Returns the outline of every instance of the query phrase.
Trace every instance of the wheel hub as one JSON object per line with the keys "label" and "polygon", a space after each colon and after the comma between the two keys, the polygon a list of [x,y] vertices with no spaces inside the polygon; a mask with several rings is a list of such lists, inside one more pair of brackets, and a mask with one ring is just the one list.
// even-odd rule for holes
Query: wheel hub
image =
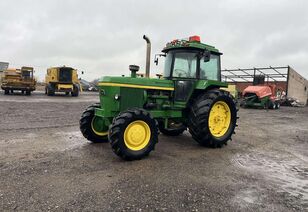
{"label": "wheel hub", "polygon": [[105,128],[104,125],[104,121],[102,119],[95,116],[94,116],[91,122],[91,128],[94,133],[99,136],[104,136],[108,135],[108,129],[103,129]]}
{"label": "wheel hub", "polygon": [[229,107],[226,102],[221,101],[217,101],[212,107],[209,114],[209,118],[208,122],[209,126],[209,129],[212,135],[213,135],[216,137],[222,137],[226,133],[229,128],[231,121],[231,111]]}
{"label": "wheel hub", "polygon": [[124,140],[127,147],[132,150],[137,151],[142,149],[145,147],[146,147],[150,140],[151,133],[149,125],[145,122],[140,120],[136,121],[135,121],[129,124],[125,130],[124,135]]}

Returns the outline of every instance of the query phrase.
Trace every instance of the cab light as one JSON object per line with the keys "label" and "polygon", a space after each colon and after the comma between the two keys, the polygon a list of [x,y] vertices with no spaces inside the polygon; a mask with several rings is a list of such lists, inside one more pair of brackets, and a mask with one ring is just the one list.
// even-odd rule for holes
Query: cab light
{"label": "cab light", "polygon": [[189,41],[192,42],[200,42],[201,41],[200,36],[195,36],[197,35],[189,37]]}

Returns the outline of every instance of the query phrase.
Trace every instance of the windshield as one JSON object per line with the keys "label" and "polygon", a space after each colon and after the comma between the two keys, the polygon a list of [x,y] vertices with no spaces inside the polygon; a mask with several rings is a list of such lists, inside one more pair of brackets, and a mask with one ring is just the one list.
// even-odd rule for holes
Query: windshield
{"label": "windshield", "polygon": [[22,72],[22,76],[24,79],[28,79],[32,78],[32,72],[27,70],[23,70]]}
{"label": "windshield", "polygon": [[[170,73],[172,69],[172,73],[173,77],[186,78],[195,78],[196,76],[197,66],[197,62],[198,54],[195,52],[169,52],[167,55],[165,62],[164,77],[170,77],[171,73]],[[174,63],[172,68],[172,62],[174,56]]]}

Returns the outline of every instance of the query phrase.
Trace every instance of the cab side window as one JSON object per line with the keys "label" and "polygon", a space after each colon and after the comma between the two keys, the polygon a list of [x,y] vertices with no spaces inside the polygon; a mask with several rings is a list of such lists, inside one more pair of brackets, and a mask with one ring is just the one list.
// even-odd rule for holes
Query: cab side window
{"label": "cab side window", "polygon": [[213,80],[220,80],[218,79],[219,77],[219,56],[217,55],[213,55],[213,53],[210,57],[210,61],[206,62],[204,62],[204,59],[201,59],[200,62],[200,79]]}

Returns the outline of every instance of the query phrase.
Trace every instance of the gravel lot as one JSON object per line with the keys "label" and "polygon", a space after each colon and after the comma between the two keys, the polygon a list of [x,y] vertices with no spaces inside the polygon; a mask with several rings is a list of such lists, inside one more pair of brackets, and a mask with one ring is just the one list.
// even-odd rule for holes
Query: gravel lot
{"label": "gravel lot", "polygon": [[283,107],[279,110],[268,110],[242,109],[238,112],[240,117],[236,134],[228,145],[220,149],[212,149],[200,147],[187,132],[182,136],[174,137],[159,136],[160,141],[148,158],[138,161],[126,162],[114,155],[109,144],[90,144],[79,132],[79,118],[84,108],[99,99],[95,93],[84,93],[77,98],[61,96],[47,97],[41,92],[35,92],[31,97],[18,95],[5,96],[0,91],[0,211],[64,211],[228,211],[308,211],[308,107],[302,108]]}

